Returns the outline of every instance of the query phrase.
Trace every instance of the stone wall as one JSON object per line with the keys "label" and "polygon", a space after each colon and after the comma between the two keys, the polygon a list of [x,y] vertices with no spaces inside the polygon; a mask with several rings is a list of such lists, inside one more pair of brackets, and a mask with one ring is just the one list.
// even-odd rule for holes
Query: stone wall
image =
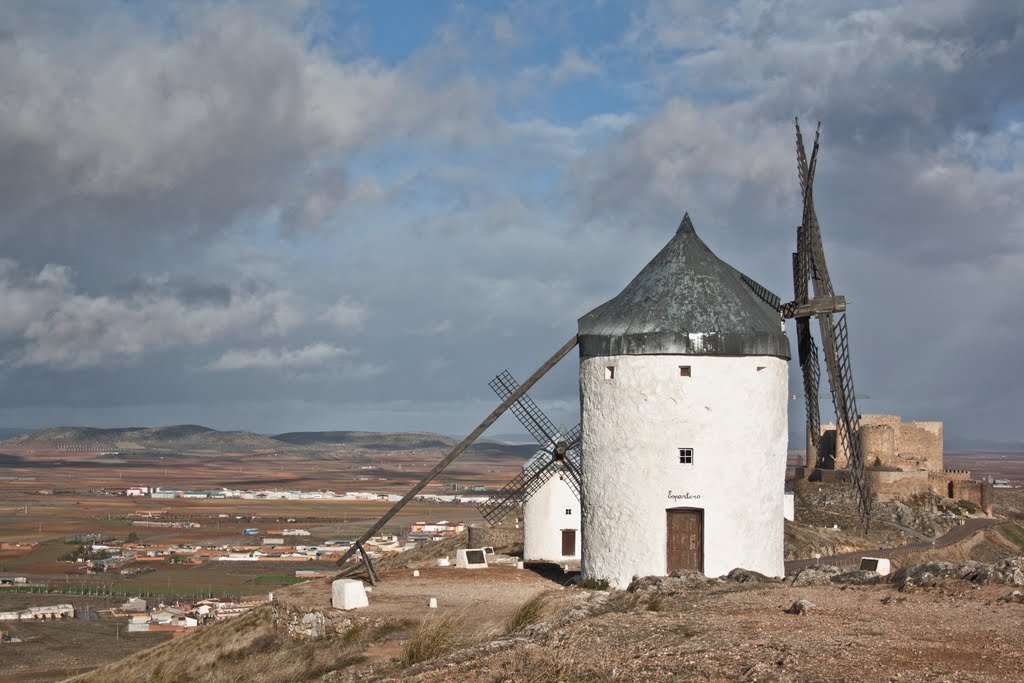
{"label": "stone wall", "polygon": [[917,469],[931,471],[941,471],[943,467],[943,423],[936,421],[931,422],[917,422],[901,423],[896,433],[896,458],[905,463],[904,469]]}
{"label": "stone wall", "polygon": [[353,611],[285,604],[275,601],[272,605],[273,621],[276,627],[282,630],[290,637],[303,640],[313,640],[345,634],[355,626],[379,628],[387,625],[394,620],[383,617],[370,618],[361,616]]}
{"label": "stone wall", "polygon": [[524,540],[524,529],[511,526],[492,526],[482,524],[470,526],[468,530],[468,547],[473,548],[489,547],[500,548],[507,548],[522,545]]}
{"label": "stone wall", "polygon": [[873,470],[866,470],[866,476],[872,491],[879,501],[904,500],[914,496],[928,493],[930,489],[930,482],[929,473],[922,471],[903,472],[897,471]]}

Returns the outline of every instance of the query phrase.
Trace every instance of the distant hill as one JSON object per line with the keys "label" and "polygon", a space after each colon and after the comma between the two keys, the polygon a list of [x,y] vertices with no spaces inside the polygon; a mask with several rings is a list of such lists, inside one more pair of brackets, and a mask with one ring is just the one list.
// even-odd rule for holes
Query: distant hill
{"label": "distant hill", "polygon": [[404,432],[322,431],[324,432],[293,432],[276,435],[271,438],[280,442],[300,446],[329,445],[342,445],[383,450],[405,450],[419,448],[441,448],[454,446],[458,441],[442,435],[432,433]]}
{"label": "distant hill", "polygon": [[245,431],[220,431],[197,425],[177,425],[161,427],[96,428],[88,427],[55,427],[17,436],[2,443],[7,446],[40,450],[80,451],[111,451],[143,449],[213,450],[226,451],[249,451],[281,448],[282,444],[268,437]]}
{"label": "distant hill", "polygon": [[[160,451],[191,451],[248,452],[300,448],[321,451],[330,446],[337,446],[384,451],[404,451],[420,449],[450,449],[462,440],[427,432],[376,432],[354,431],[292,432],[273,436],[261,435],[246,431],[221,431],[198,425],[176,425],[159,427],[97,428],[87,427],[54,427],[19,435],[2,442],[0,446],[41,451],[86,452],[104,452],[145,450]],[[500,458],[505,456],[528,457],[537,449],[535,445],[508,444],[482,439],[470,447],[466,454]]]}
{"label": "distant hill", "polygon": [[0,442],[25,434],[32,432],[34,430],[17,428],[0,428]]}

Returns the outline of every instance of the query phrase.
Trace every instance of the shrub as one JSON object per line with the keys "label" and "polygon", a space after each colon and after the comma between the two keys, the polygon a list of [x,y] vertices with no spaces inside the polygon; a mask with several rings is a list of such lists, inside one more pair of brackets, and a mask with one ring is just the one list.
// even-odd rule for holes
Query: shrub
{"label": "shrub", "polygon": [[525,628],[539,621],[547,601],[546,596],[542,593],[538,593],[522,604],[508,619],[505,626],[505,634],[510,635],[520,632]]}
{"label": "shrub", "polygon": [[577,587],[588,590],[598,590],[603,591],[609,589],[609,582],[605,579],[585,578],[576,583]]}

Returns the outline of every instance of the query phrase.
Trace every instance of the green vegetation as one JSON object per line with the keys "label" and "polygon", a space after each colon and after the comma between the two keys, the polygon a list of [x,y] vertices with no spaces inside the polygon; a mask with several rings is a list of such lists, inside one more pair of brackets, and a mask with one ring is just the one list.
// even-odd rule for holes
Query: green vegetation
{"label": "green vegetation", "polygon": [[84,545],[80,545],[75,549],[58,556],[58,561],[69,562],[75,562],[80,559],[85,560],[99,560],[111,557],[111,552],[104,550],[94,550]]}
{"label": "green vegetation", "polygon": [[544,593],[538,593],[522,604],[508,619],[505,626],[505,634],[510,635],[518,633],[527,627],[539,621],[542,615],[548,599]]}
{"label": "green vegetation", "polygon": [[456,619],[451,616],[432,616],[423,621],[415,633],[411,636],[404,649],[399,662],[406,667],[436,658],[455,650],[458,645],[458,631]]}
{"label": "green vegetation", "polygon": [[1016,523],[1009,522],[996,526],[996,529],[1002,537],[1015,545],[1019,548],[1024,549],[1024,527]]}
{"label": "green vegetation", "polygon": [[595,590],[604,591],[609,589],[609,582],[605,579],[583,578],[575,585],[579,588],[589,590]]}
{"label": "green vegetation", "polygon": [[307,579],[292,575],[280,574],[262,574],[255,578],[255,585],[285,586],[305,582]]}

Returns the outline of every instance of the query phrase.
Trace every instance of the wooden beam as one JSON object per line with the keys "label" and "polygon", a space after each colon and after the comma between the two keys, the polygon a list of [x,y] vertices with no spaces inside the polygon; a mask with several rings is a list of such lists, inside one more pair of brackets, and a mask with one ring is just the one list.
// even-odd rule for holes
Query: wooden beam
{"label": "wooden beam", "polygon": [[846,308],[846,301],[844,295],[818,297],[803,303],[791,302],[783,305],[780,309],[783,318],[807,318],[826,313],[844,312]]}
{"label": "wooden beam", "polygon": [[362,546],[366,542],[382,529],[399,511],[473,443],[514,403],[518,400],[555,365],[577,345],[578,337],[574,335],[514,391],[461,442],[456,446],[418,483],[399,501],[360,537],[337,562],[337,566],[343,566]]}

